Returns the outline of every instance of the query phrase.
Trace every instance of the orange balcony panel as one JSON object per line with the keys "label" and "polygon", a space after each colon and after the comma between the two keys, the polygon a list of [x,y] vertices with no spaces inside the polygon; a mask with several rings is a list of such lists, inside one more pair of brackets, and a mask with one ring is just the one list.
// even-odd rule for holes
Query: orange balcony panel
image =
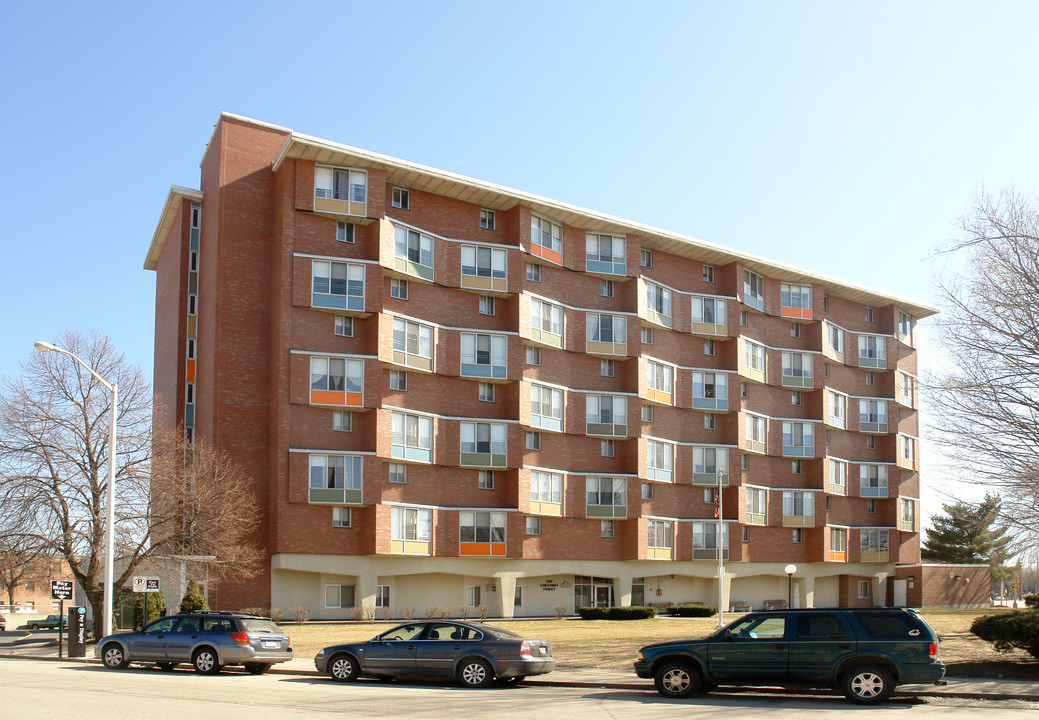
{"label": "orange balcony panel", "polygon": [[195,360],[188,360],[187,363],[186,373],[187,375],[187,382],[195,382]]}
{"label": "orange balcony panel", "polygon": [[562,265],[562,254],[560,253],[536,244],[531,244],[531,254],[554,263],[558,265]]}
{"label": "orange balcony panel", "polygon": [[830,560],[836,562],[846,562],[846,552],[830,551]]}
{"label": "orange balcony panel", "polygon": [[813,317],[812,308],[797,308],[781,307],[781,316],[785,317],[811,320]]}
{"label": "orange balcony panel", "polygon": [[336,391],[327,391],[311,390],[310,397],[311,404],[324,405],[335,405],[357,407],[361,407],[363,403],[363,395],[360,393],[356,393]]}
{"label": "orange balcony panel", "polygon": [[505,548],[505,544],[501,543],[460,543],[460,555],[465,556],[490,556],[504,557],[506,553]]}

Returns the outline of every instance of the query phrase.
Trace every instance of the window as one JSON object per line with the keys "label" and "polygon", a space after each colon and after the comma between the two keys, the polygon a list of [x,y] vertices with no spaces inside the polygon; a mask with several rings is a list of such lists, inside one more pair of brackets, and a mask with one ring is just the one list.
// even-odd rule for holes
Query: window
{"label": "window", "polygon": [[814,525],[814,493],[799,491],[785,491],[783,495],[783,506],[784,524],[798,524],[806,526]]}
{"label": "window", "polygon": [[320,404],[343,404],[344,396],[334,397],[315,394],[323,392],[344,393],[361,393],[363,388],[363,360],[332,357],[311,357],[311,401]]}
{"label": "window", "polygon": [[877,504],[875,499],[869,498],[866,503],[866,512],[872,514],[876,513]]}
{"label": "window", "polygon": [[332,526],[339,528],[347,528],[351,527],[351,508],[344,506],[336,506],[332,508]]}
{"label": "window", "polygon": [[523,586],[517,583],[515,587],[514,598],[514,607],[522,607]]}
{"label": "window", "polygon": [[465,278],[489,278],[503,280],[507,278],[507,251],[502,249],[463,245],[461,249],[461,271],[463,278],[463,287]]}
{"label": "window", "polygon": [[654,415],[654,407],[651,405],[641,405],[641,420],[644,422],[652,422]]}
{"label": "window", "polygon": [[530,320],[533,339],[562,347],[563,315],[562,307],[536,298],[531,298],[531,316]]}
{"label": "window", "polygon": [[847,494],[846,488],[848,468],[848,463],[844,461],[833,459],[829,459],[829,491],[834,494],[843,495]]}
{"label": "window", "polygon": [[911,464],[915,463],[916,451],[916,440],[915,438],[903,435],[904,436],[900,436],[902,448],[901,447],[902,453],[901,452],[902,459]]}
{"label": "window", "polygon": [[389,385],[391,390],[403,391],[407,391],[407,372],[403,371],[397,371],[391,370],[390,372]]}
{"label": "window", "polygon": [[601,446],[600,453],[602,457],[615,457],[615,445],[613,439],[603,439],[601,442]]}
{"label": "window", "polygon": [[[361,491],[362,460],[360,456],[312,454],[309,457],[309,480],[311,490],[348,490]],[[311,493],[311,499],[320,501],[332,496],[332,494],[319,494]],[[355,499],[359,499],[359,495],[351,495]]]}
{"label": "window", "polygon": [[406,484],[407,466],[401,463],[390,463],[388,466],[388,481],[392,484]]}
{"label": "window", "polygon": [[787,387],[801,387],[810,388],[814,387],[813,370],[813,358],[812,354],[793,352],[781,352],[782,384]]}
{"label": "window", "polygon": [[647,386],[649,399],[671,405],[673,398],[673,387],[674,367],[653,361],[647,361]]}
{"label": "window", "polygon": [[722,482],[722,477],[728,475],[728,449],[711,447],[693,447],[693,484],[700,484],[717,485]]}
{"label": "window", "polygon": [[872,435],[868,435],[866,439],[866,445],[867,449],[874,450],[876,449],[876,436]]}
{"label": "window", "polygon": [[843,528],[831,528],[830,535],[830,561],[846,562],[847,558],[847,529]]}
{"label": "window", "polygon": [[432,510],[428,509],[393,506],[391,510],[391,540],[397,540],[427,542],[431,542],[432,526]]}
{"label": "window", "polygon": [[829,299],[828,295],[824,294],[823,299],[823,303],[824,309],[825,311],[829,311]]}
{"label": "window", "polygon": [[726,373],[698,372],[692,372],[693,392],[692,401],[694,409],[723,410],[728,410],[728,377]]}
{"label": "window", "polygon": [[859,408],[860,432],[887,432],[887,403],[883,400],[859,400]]}
{"label": "window", "polygon": [[554,431],[562,431],[563,427],[562,417],[564,397],[561,389],[535,384],[531,384],[531,425],[536,427]]}
{"label": "window", "polygon": [[802,391],[793,391],[791,394],[791,405],[796,406],[802,406]]}
{"label": "window", "polygon": [[426,370],[432,370],[433,327],[398,318],[393,319],[393,337],[392,342],[394,362]]}
{"label": "window", "polygon": [[614,538],[615,536],[614,521],[604,519],[600,521],[600,533],[602,538]]}
{"label": "window", "polygon": [[539,366],[541,365],[541,349],[537,347],[526,347],[525,354],[526,358],[526,362],[528,365]]}
{"label": "window", "polygon": [[[692,558],[695,560],[714,559],[718,557],[719,544],[718,540],[719,522],[692,522],[692,543],[693,553]],[[721,533],[721,548],[724,559],[728,557],[728,525],[722,522]]]}
{"label": "window", "polygon": [[190,382],[186,383],[185,392],[185,400],[187,404],[194,404],[194,390],[195,384]]}
{"label": "window", "polygon": [[712,332],[723,333],[722,328],[727,325],[727,309],[725,300],[706,297],[694,296],[691,301],[691,321],[695,324],[713,325],[721,327],[709,328]]}
{"label": "window", "polygon": [[647,471],[649,479],[665,482],[673,482],[673,467],[674,445],[671,443],[653,440],[647,440]]}
{"label": "window", "polygon": [[399,412],[392,412],[392,428],[391,445],[392,457],[425,462],[432,462],[432,419],[429,417]]}
{"label": "window", "polygon": [[835,353],[842,354],[844,351],[844,330],[836,325],[829,325],[829,344],[831,348]]}
{"label": "window", "polygon": [[652,268],[653,264],[653,255],[652,250],[648,249],[640,249],[640,263],[641,267]]}
{"label": "window", "polygon": [[[626,344],[626,317],[619,315],[611,315],[588,313],[586,321],[586,341],[591,342],[622,344]],[[612,348],[594,348],[598,350],[609,350]]]}
{"label": "window", "polygon": [[886,367],[886,343],[885,338],[878,336],[860,335],[858,339],[858,345],[859,363],[860,367],[871,367],[882,368]]}
{"label": "window", "polygon": [[341,432],[352,432],[352,421],[353,413],[348,411],[338,410],[333,410],[333,430]]}
{"label": "window", "polygon": [[526,449],[531,450],[541,450],[541,436],[540,432],[532,431],[527,431],[525,434],[525,439]]}
{"label": "window", "polygon": [[408,281],[406,280],[395,278],[391,278],[390,283],[390,297],[399,299],[406,300],[408,299]]}
{"label": "window", "polygon": [[651,314],[650,319],[667,327],[671,327],[672,323],[672,291],[669,289],[648,281],[646,284],[646,296],[647,308]]}
{"label": "window", "polygon": [[791,471],[793,475],[799,475],[803,474],[803,461],[799,459],[792,461],[791,466]]}
{"label": "window", "polygon": [[764,280],[763,276],[746,268],[744,271],[744,296],[743,303],[760,311],[764,311],[765,306],[764,297]]}
{"label": "window", "polygon": [[544,251],[549,251],[550,255],[546,258],[551,260],[557,258],[556,262],[561,262],[562,246],[561,234],[563,226],[544,218],[532,214],[531,219],[531,238],[533,254],[545,257]]}
{"label": "window", "polygon": [[750,543],[750,528],[747,526],[742,526],[742,532],[741,541],[744,543]]}
{"label": "window", "polygon": [[[563,476],[559,473],[532,470],[530,477],[530,497],[532,504],[532,512],[552,512],[552,514],[560,514],[563,494]],[[544,508],[545,503],[559,507],[551,508]]]}
{"label": "window", "polygon": [[376,603],[376,607],[390,608],[390,585],[377,585]]}
{"label": "window", "polygon": [[589,517],[613,517],[622,518],[626,517],[626,479],[617,477],[600,477],[588,476],[586,480],[586,512]]}
{"label": "window", "polygon": [[336,240],[339,242],[351,243],[351,244],[355,243],[355,224],[344,222],[337,222]]}
{"label": "window", "polygon": [[483,402],[495,402],[495,385],[492,383],[484,382],[480,382],[478,394],[479,400]]}
{"label": "window", "polygon": [[829,389],[828,393],[829,405],[829,417],[828,421],[830,425],[842,429],[846,427],[847,407],[847,396]]}
{"label": "window", "polygon": [[874,308],[869,306],[864,307],[865,313],[865,322],[870,323],[874,323]]}
{"label": "window", "polygon": [[479,298],[479,313],[492,316],[495,315],[495,298],[492,296],[485,296],[481,295]]}
{"label": "window", "polygon": [[762,374],[765,372],[766,355],[764,346],[750,341],[745,341],[745,363],[750,370]]}
{"label": "window", "polygon": [[315,171],[315,197],[363,203],[366,201],[366,173],[363,171],[323,166],[316,166]]}
{"label": "window", "polygon": [[480,219],[479,223],[481,228],[493,230],[495,229],[495,213],[494,209],[480,208]]}
{"label": "window", "polygon": [[648,483],[641,483],[641,500],[653,500],[654,493],[654,489],[652,484]]}
{"label": "window", "polygon": [[860,599],[866,599],[870,597],[870,581],[858,581],[857,584],[858,587],[857,596]]}
{"label": "window", "polygon": [[622,275],[626,274],[626,237],[592,233],[586,233],[586,271]]}
{"label": "window", "polygon": [[915,500],[906,498],[902,498],[900,502],[900,530],[909,532],[913,532],[915,528]]}
{"label": "window", "polygon": [[766,453],[766,440],[767,436],[766,431],[767,427],[766,418],[754,415],[746,414],[746,449],[762,453]]}
{"label": "window", "polygon": [[394,267],[399,270],[413,274],[428,280],[433,280],[433,238],[426,234],[399,225],[395,226]]}
{"label": "window", "polygon": [[865,497],[887,497],[888,483],[888,469],[886,465],[864,464],[860,464],[860,496]]}
{"label": "window", "polygon": [[792,533],[792,544],[803,544],[803,528],[793,528]]}
{"label": "window", "polygon": [[790,316],[810,318],[812,306],[812,287],[808,285],[799,285],[782,283],[780,287],[781,293],[781,307],[783,315]]}
{"label": "window", "polygon": [[528,262],[525,265],[525,276],[526,280],[534,282],[541,282],[542,278],[541,275],[541,265]]}
{"label": "window", "polygon": [[653,327],[642,326],[640,332],[641,338],[641,342],[648,345],[653,343]]}
{"label": "window", "polygon": [[831,432],[828,428],[825,431],[825,438],[824,442],[827,446],[831,444]]}
{"label": "window", "polygon": [[[459,532],[460,542],[463,546],[463,554],[468,554],[464,545],[486,543],[503,545],[506,541],[506,514],[502,512],[463,511],[459,513]],[[492,550],[488,552],[478,552],[478,554],[498,554]]]}
{"label": "window", "polygon": [[911,342],[912,336],[912,319],[910,315],[900,311],[899,314],[898,329],[899,339],[907,342]]}
{"label": "window", "polygon": [[673,546],[673,522],[669,521],[655,520],[647,520],[647,546],[650,551],[650,557],[662,558],[666,558],[670,559]]}
{"label": "window", "polygon": [[905,373],[899,372],[899,400],[901,404],[910,408],[915,407],[915,381],[913,377]]}
{"label": "window", "polygon": [[355,586],[351,585],[335,585],[329,584],[324,586],[325,594],[325,608],[349,608],[354,607],[354,602]]}
{"label": "window", "polygon": [[716,356],[716,341],[712,339],[705,339],[703,343],[703,352],[705,356]]}
{"label": "window", "polygon": [[748,311],[740,311],[739,316],[739,326],[745,327],[749,326],[749,315]]}
{"label": "window", "polygon": [[525,520],[526,535],[539,536],[541,533],[541,518],[534,516],[528,516]]}
{"label": "window", "polygon": [[791,323],[790,328],[790,336],[794,338],[801,338],[801,325],[797,323]]}
{"label": "window", "polygon": [[615,364],[613,359],[601,359],[600,364],[600,375],[606,377],[614,377],[615,373]]}
{"label": "window", "polygon": [[814,431],[812,423],[802,422],[782,422],[783,442],[783,456],[795,456],[814,457]]}
{"label": "window", "polygon": [[767,491],[762,488],[746,487],[745,492],[746,510],[745,514],[746,518],[745,522],[751,524],[764,525],[766,520],[767,496]]}
{"label": "window", "polygon": [[500,423],[476,422],[462,421],[460,425],[460,450],[461,454],[460,465],[491,465],[503,467],[505,463],[507,428],[505,424]]}
{"label": "window", "polygon": [[334,334],[338,336],[352,337],[354,333],[353,330],[353,318],[348,316],[336,315],[334,321]]}
{"label": "window", "polygon": [[888,552],[888,531],[880,529],[865,529],[860,531],[860,552],[864,561],[877,560],[882,559],[878,556],[884,556],[885,560]]}
{"label": "window", "polygon": [[702,270],[702,279],[704,282],[713,283],[715,282],[715,270],[714,265],[705,263],[704,262]]}
{"label": "window", "polygon": [[745,399],[749,397],[749,384],[746,382],[740,382],[740,396]]}
{"label": "window", "polygon": [[396,186],[392,187],[392,200],[391,198],[392,207],[406,210],[410,209],[410,194],[409,189]]}
{"label": "window", "polygon": [[704,418],[704,426],[706,430],[717,430],[717,421],[715,413],[705,413]]}
{"label": "window", "polygon": [[494,489],[494,470],[478,470],[478,489]]}
{"label": "window", "polygon": [[586,398],[586,434],[594,435],[625,436],[627,431],[627,398],[623,396],[605,395],[594,395],[588,394]]}
{"label": "window", "polygon": [[349,263],[319,260],[314,259],[312,263],[312,292],[311,303],[313,307],[348,310],[364,310],[365,270],[363,265]]}

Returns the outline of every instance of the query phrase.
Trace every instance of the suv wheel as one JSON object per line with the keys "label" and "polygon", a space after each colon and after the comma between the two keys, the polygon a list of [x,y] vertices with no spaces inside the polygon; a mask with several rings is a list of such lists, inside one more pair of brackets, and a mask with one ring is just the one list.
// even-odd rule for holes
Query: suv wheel
{"label": "suv wheel", "polygon": [[671,698],[683,698],[701,691],[702,679],[698,670],[687,662],[670,662],[661,666],[654,674],[654,681],[656,689],[661,695]]}
{"label": "suv wheel", "polygon": [[204,647],[196,651],[192,659],[192,663],[195,670],[201,674],[217,674],[221,670],[216,653],[212,648]]}
{"label": "suv wheel", "polygon": [[895,684],[893,678],[889,672],[879,666],[865,665],[853,668],[842,677],[841,684],[841,690],[847,699],[857,704],[878,704],[889,698],[893,693]]}

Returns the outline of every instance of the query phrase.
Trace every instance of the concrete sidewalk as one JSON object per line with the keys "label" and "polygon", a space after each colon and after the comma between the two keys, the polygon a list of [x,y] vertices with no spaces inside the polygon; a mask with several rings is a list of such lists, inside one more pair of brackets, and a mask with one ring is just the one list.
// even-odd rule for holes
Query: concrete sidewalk
{"label": "concrete sidewalk", "polygon": [[[955,677],[946,679],[943,685],[899,685],[895,692],[895,697],[934,696],[996,700],[1010,700],[1039,701],[1039,677],[1034,681]],[[550,674],[530,677],[524,684],[599,689],[617,689],[654,691],[653,680],[638,678],[632,670],[567,667],[558,667]],[[57,640],[29,637],[0,645],[0,657],[59,661]],[[311,657],[297,657],[290,661],[274,665],[270,673],[300,676],[318,676]],[[771,693],[777,689],[768,687],[740,687],[737,692]],[[67,659],[71,662],[97,663],[93,656],[93,646],[89,645],[86,659]],[[833,694],[829,691],[818,690],[818,694]],[[723,694],[727,691],[723,687],[718,693]]]}

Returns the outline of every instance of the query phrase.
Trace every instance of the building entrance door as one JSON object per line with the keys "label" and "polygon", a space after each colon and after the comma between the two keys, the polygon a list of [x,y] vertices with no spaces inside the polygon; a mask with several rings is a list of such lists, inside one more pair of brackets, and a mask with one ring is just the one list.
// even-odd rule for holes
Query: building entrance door
{"label": "building entrance door", "polygon": [[907,603],[907,580],[903,579],[895,579],[893,582],[893,605],[896,607],[906,607]]}
{"label": "building entrance door", "polygon": [[613,589],[612,584],[595,584],[593,589],[594,591],[595,607],[613,607]]}

